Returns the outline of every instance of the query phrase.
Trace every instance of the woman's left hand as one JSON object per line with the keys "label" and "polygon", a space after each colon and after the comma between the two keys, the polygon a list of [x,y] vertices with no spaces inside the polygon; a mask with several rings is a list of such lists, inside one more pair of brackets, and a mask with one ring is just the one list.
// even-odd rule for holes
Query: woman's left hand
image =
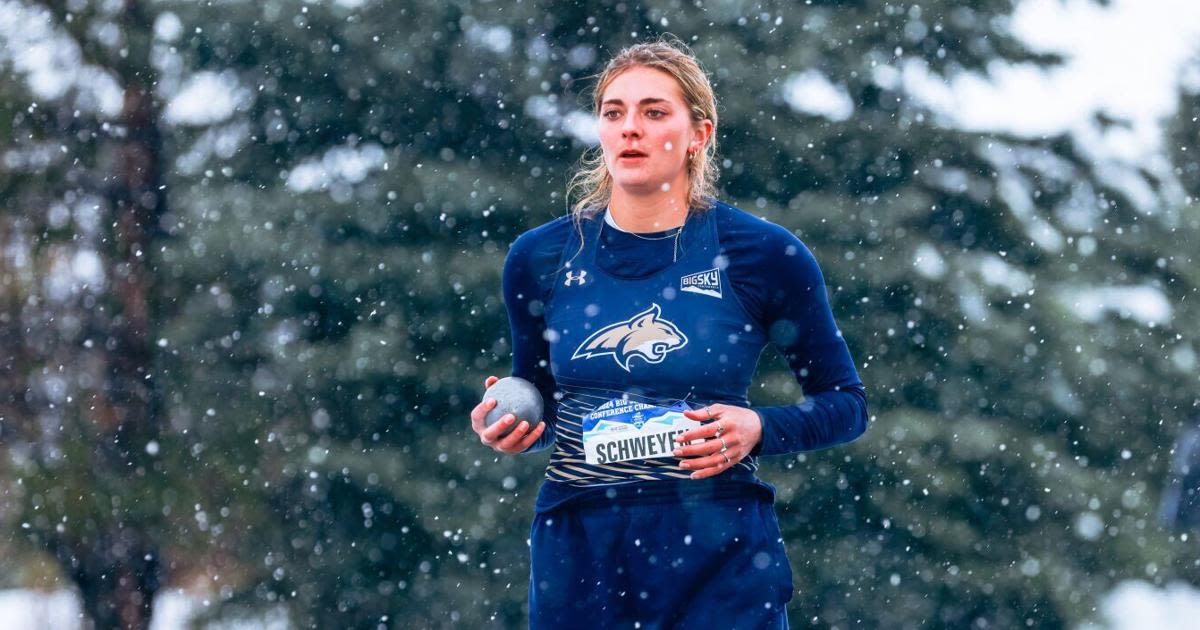
{"label": "woman's left hand", "polygon": [[[679,467],[693,471],[691,479],[699,479],[720,474],[748,455],[761,439],[762,431],[761,420],[754,410],[723,404],[714,404],[695,410],[684,411],[685,417],[706,423],[701,426],[687,431],[676,437],[675,441],[680,445],[673,450],[673,456],[684,458]],[[687,445],[691,441],[703,438],[705,442],[699,444]]]}

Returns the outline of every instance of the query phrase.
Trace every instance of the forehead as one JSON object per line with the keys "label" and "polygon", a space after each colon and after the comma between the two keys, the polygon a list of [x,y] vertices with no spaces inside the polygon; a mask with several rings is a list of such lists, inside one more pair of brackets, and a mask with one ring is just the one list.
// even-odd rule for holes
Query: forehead
{"label": "forehead", "polygon": [[621,72],[607,86],[601,96],[601,102],[613,99],[617,99],[628,105],[646,98],[661,98],[683,105],[682,91],[675,78],[663,71],[642,66],[637,66]]}

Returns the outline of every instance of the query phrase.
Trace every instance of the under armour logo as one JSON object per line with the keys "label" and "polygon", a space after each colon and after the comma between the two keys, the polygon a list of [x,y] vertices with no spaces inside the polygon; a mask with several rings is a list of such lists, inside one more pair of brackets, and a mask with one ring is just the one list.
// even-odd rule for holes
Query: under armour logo
{"label": "under armour logo", "polygon": [[576,282],[578,286],[584,284],[586,280],[587,270],[580,270],[576,276],[575,272],[569,271],[566,274],[566,278],[564,282],[564,286],[572,286],[572,282]]}

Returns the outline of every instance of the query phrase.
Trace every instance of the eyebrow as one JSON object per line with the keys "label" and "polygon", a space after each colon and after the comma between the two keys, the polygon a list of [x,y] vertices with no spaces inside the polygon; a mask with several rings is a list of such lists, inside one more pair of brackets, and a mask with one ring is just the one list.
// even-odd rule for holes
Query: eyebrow
{"label": "eyebrow", "polygon": [[[669,103],[668,99],[653,97],[647,97],[638,102],[640,105],[644,105],[662,103]],[[624,105],[623,101],[619,99],[610,99],[603,101],[602,106],[611,104]]]}

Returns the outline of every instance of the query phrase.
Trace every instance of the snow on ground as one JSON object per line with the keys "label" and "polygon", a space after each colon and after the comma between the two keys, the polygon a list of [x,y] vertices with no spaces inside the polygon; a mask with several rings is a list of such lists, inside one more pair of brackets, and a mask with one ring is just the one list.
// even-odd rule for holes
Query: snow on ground
{"label": "snow on ground", "polygon": [[[1100,606],[1100,622],[1081,625],[1076,630],[1141,630],[1145,628],[1160,630],[1189,630],[1196,627],[1195,621],[1200,617],[1200,591],[1189,585],[1177,582],[1158,588],[1144,581],[1129,580],[1119,584]],[[58,630],[75,630],[82,627],[80,605],[74,594],[68,591],[45,592],[14,589],[0,591],[0,616],[7,630],[42,630],[49,627]],[[151,630],[186,630],[188,618],[204,607],[204,598],[171,588],[157,597]],[[213,630],[284,630],[290,627],[281,608],[256,619],[210,626]]]}
{"label": "snow on ground", "polygon": [[[76,630],[83,627],[81,605],[74,593],[66,590],[47,592],[20,589],[0,590],[0,617],[6,630],[43,630],[50,628],[57,630]],[[186,630],[188,621],[207,605],[204,597],[186,593],[178,589],[170,589],[160,593],[156,599],[151,630]],[[289,627],[283,609],[276,609],[258,618],[212,625],[210,630],[285,630]]]}

